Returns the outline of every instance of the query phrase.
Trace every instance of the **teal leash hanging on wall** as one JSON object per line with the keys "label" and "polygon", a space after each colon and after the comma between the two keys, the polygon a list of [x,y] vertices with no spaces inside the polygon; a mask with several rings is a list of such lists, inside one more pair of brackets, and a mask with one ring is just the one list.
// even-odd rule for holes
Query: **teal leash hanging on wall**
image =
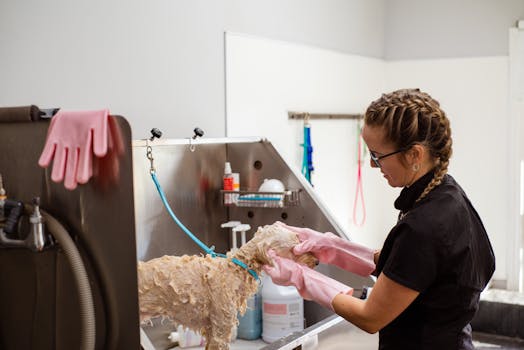
{"label": "teal leash hanging on wall", "polygon": [[313,152],[313,147],[311,141],[311,126],[309,122],[309,115],[307,112],[304,118],[303,135],[304,140],[302,145],[303,147],[303,157],[302,168],[301,172],[309,183],[312,184],[311,175],[314,169],[312,156]]}

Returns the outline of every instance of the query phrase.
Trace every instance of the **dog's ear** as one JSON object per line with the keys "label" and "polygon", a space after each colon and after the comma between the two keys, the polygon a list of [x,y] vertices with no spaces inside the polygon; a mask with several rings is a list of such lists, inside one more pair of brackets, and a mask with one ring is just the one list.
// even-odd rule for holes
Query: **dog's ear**
{"label": "dog's ear", "polygon": [[257,248],[257,254],[255,255],[258,259],[260,264],[263,265],[269,265],[273,266],[273,262],[271,258],[269,256],[267,252],[269,248],[268,246],[261,244],[262,245],[257,245],[256,250]]}
{"label": "dog's ear", "polygon": [[319,261],[318,260],[313,254],[309,253],[306,253],[295,257],[297,258],[294,260],[299,263],[307,266],[311,268],[313,268],[318,265]]}

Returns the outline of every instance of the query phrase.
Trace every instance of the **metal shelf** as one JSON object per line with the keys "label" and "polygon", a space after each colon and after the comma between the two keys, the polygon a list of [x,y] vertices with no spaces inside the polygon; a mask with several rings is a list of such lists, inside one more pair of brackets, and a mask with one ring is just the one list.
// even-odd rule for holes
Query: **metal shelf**
{"label": "metal shelf", "polygon": [[221,201],[224,206],[250,207],[257,208],[283,208],[297,206],[299,205],[299,194],[300,190],[288,190],[281,192],[269,192],[247,191],[231,191],[221,190]]}

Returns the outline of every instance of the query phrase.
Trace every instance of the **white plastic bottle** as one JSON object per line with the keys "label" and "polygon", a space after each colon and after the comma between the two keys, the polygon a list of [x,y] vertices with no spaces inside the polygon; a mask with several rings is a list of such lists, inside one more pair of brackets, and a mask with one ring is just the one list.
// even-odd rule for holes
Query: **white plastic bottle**
{"label": "white plastic bottle", "polygon": [[177,332],[172,332],[168,338],[174,343],[178,343],[179,348],[185,348],[197,346],[201,346],[205,345],[205,338],[198,333],[183,327],[179,325],[177,328]]}
{"label": "white plastic bottle", "polygon": [[304,313],[303,300],[294,286],[279,286],[273,283],[269,276],[264,276],[263,280],[262,291],[262,338],[266,343],[271,343],[294,332],[304,330]]}

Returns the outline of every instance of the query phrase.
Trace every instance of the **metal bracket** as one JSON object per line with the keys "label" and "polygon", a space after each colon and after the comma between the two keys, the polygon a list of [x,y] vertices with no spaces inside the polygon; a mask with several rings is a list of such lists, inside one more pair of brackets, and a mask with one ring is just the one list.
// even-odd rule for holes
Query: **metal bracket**
{"label": "metal bracket", "polygon": [[300,112],[292,111],[288,111],[288,119],[300,120],[304,119],[308,120],[315,119],[336,119],[334,120],[351,119],[358,120],[363,119],[364,115],[362,114],[338,114],[316,113]]}

